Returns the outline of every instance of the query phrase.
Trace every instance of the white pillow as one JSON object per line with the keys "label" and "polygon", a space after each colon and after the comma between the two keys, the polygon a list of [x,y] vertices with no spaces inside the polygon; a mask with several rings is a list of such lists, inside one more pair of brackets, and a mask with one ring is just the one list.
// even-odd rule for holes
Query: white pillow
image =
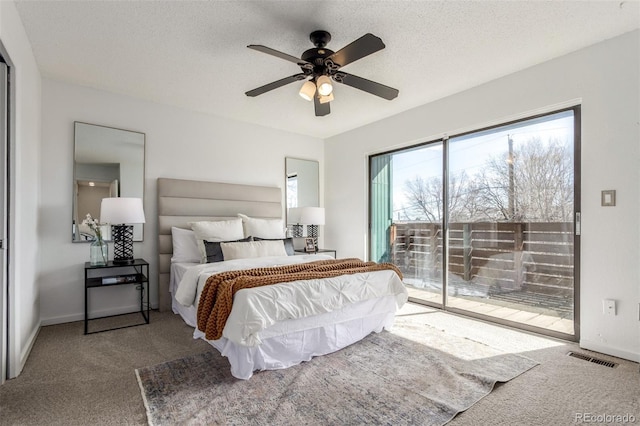
{"label": "white pillow", "polygon": [[284,223],[282,219],[270,219],[252,218],[242,214],[237,214],[242,220],[244,228],[244,238],[249,236],[266,239],[281,239],[286,237]]}
{"label": "white pillow", "polygon": [[231,220],[210,221],[188,222],[194,232],[196,237],[200,254],[200,263],[207,263],[207,258],[206,251],[203,240],[214,242],[227,241],[236,241],[244,238],[243,232],[242,219],[229,219]]}
{"label": "white pillow", "polygon": [[271,256],[287,256],[283,241],[281,240],[270,241],[266,240],[261,241],[221,243],[220,246],[222,250],[225,262],[227,260],[253,258]]}
{"label": "white pillow", "polygon": [[201,254],[199,249],[194,231],[175,227],[171,228],[173,247],[173,254],[170,262],[183,262],[196,263],[201,262]]}

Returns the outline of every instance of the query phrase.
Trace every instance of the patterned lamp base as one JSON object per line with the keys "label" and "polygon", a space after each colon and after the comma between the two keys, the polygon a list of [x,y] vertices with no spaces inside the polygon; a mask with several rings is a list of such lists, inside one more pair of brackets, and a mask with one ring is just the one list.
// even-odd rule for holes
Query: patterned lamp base
{"label": "patterned lamp base", "polygon": [[112,238],[114,242],[114,257],[113,264],[126,264],[133,263],[134,259],[133,252],[133,225],[112,225]]}
{"label": "patterned lamp base", "polygon": [[303,226],[299,224],[293,224],[295,225],[291,225],[292,231],[292,236],[295,238],[299,238],[303,237]]}

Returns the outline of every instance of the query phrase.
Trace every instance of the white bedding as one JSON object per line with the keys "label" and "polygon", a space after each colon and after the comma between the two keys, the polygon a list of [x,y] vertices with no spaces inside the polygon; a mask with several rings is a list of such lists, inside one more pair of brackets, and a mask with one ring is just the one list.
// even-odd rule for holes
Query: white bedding
{"label": "white bedding", "polygon": [[215,273],[237,270],[302,263],[320,260],[332,259],[327,255],[318,254],[316,255],[286,256],[267,257],[231,260],[220,262],[201,264],[194,264],[194,267],[190,267],[183,273],[182,278],[178,283],[178,290],[175,296],[176,300],[181,304],[185,306],[196,305],[203,286],[209,276]]}
{"label": "white bedding", "polygon": [[338,350],[359,341],[371,333],[391,328],[395,317],[396,305],[394,296],[389,296],[379,299],[373,299],[357,303],[339,311],[296,320],[289,320],[278,323],[267,330],[277,330],[277,336],[272,337],[262,336],[262,342],[259,346],[251,347],[237,344],[223,337],[218,340],[206,340],[203,333],[196,329],[194,333],[194,338],[202,338],[217,349],[221,354],[229,359],[231,375],[240,379],[249,379],[256,370],[272,370],[286,368]]}
{"label": "white bedding", "polygon": [[170,291],[172,295],[171,302],[172,300],[172,311],[177,314],[180,314],[186,323],[192,327],[196,328],[197,307],[195,305],[187,306],[182,305],[176,300],[175,296],[178,285],[188,269],[195,266],[200,265],[200,263],[190,263],[178,262],[171,263],[170,276]]}
{"label": "white bedding", "polygon": [[[398,307],[403,305],[407,300],[407,292],[402,282],[395,272],[389,270],[344,275],[330,278],[299,281],[240,290],[235,294],[232,309],[223,332],[224,337],[238,344],[255,347],[261,343],[261,332],[280,321],[303,318],[339,310],[353,303],[388,296],[394,296]],[[176,300],[184,306],[195,305],[206,281],[210,275],[224,271],[307,262],[311,260],[319,260],[318,254],[304,256],[285,256],[235,260],[199,265],[188,269],[179,284],[176,294]]]}
{"label": "white bedding", "polygon": [[[247,380],[255,370],[284,368],[339,349],[357,341],[374,331],[378,332],[392,325],[396,308],[400,307],[407,301],[408,295],[404,284],[394,272],[385,270],[336,277],[320,280],[308,280],[240,290],[235,294],[233,306],[220,340],[208,341],[230,360],[232,375]],[[179,313],[187,323],[195,328],[199,296],[208,277],[223,271],[292,264],[333,258],[331,256],[319,255],[289,256],[234,260],[208,264],[172,264],[172,280],[181,278],[174,294],[174,312]],[[196,329],[193,337],[205,339],[203,333]]]}

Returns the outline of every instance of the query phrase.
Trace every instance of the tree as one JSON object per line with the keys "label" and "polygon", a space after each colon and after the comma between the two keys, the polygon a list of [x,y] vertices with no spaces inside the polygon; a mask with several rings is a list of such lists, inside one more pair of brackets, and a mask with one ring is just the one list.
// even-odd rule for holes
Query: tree
{"label": "tree", "polygon": [[[442,179],[438,177],[424,178],[420,176],[417,176],[405,182],[405,195],[408,200],[407,210],[409,215],[417,220],[425,220],[429,222],[441,222],[443,213],[444,201],[442,187],[443,189]],[[449,217],[453,220],[459,220],[468,216],[469,212],[475,211],[473,195],[470,190],[473,185],[465,171],[463,171],[457,175],[454,175],[449,178]]]}
{"label": "tree", "polygon": [[[487,209],[487,219],[506,221],[540,221],[547,222],[572,220],[573,208],[573,166],[567,144],[557,140],[551,140],[546,144],[541,143],[540,139],[536,137],[520,145],[513,153],[511,166],[502,156],[495,156],[488,161],[486,166],[477,178],[483,204]],[[509,180],[513,178],[513,185],[509,185]],[[511,178],[509,170],[512,166]],[[513,208],[509,208],[511,200]]]}
{"label": "tree", "polygon": [[[556,139],[549,140],[546,144],[542,143],[539,137],[534,137],[514,148],[511,154],[507,153],[498,154],[489,159],[481,172],[471,178],[464,172],[449,176],[449,220],[453,222],[474,221],[571,221],[573,213],[573,168],[570,144]],[[406,214],[416,220],[425,220],[431,222],[441,222],[444,203],[442,188],[442,179],[438,177],[425,178],[420,175],[406,181],[404,190],[407,201]]]}

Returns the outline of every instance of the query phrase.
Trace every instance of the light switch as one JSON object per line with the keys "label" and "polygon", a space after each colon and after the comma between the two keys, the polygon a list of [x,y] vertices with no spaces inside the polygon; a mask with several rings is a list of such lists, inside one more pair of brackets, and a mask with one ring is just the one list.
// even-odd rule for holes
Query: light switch
{"label": "light switch", "polygon": [[601,206],[615,206],[616,204],[616,191],[614,190],[604,190],[602,191],[601,192]]}
{"label": "light switch", "polygon": [[616,304],[615,300],[609,299],[604,299],[603,302],[603,314],[613,316],[617,315],[616,314]]}

